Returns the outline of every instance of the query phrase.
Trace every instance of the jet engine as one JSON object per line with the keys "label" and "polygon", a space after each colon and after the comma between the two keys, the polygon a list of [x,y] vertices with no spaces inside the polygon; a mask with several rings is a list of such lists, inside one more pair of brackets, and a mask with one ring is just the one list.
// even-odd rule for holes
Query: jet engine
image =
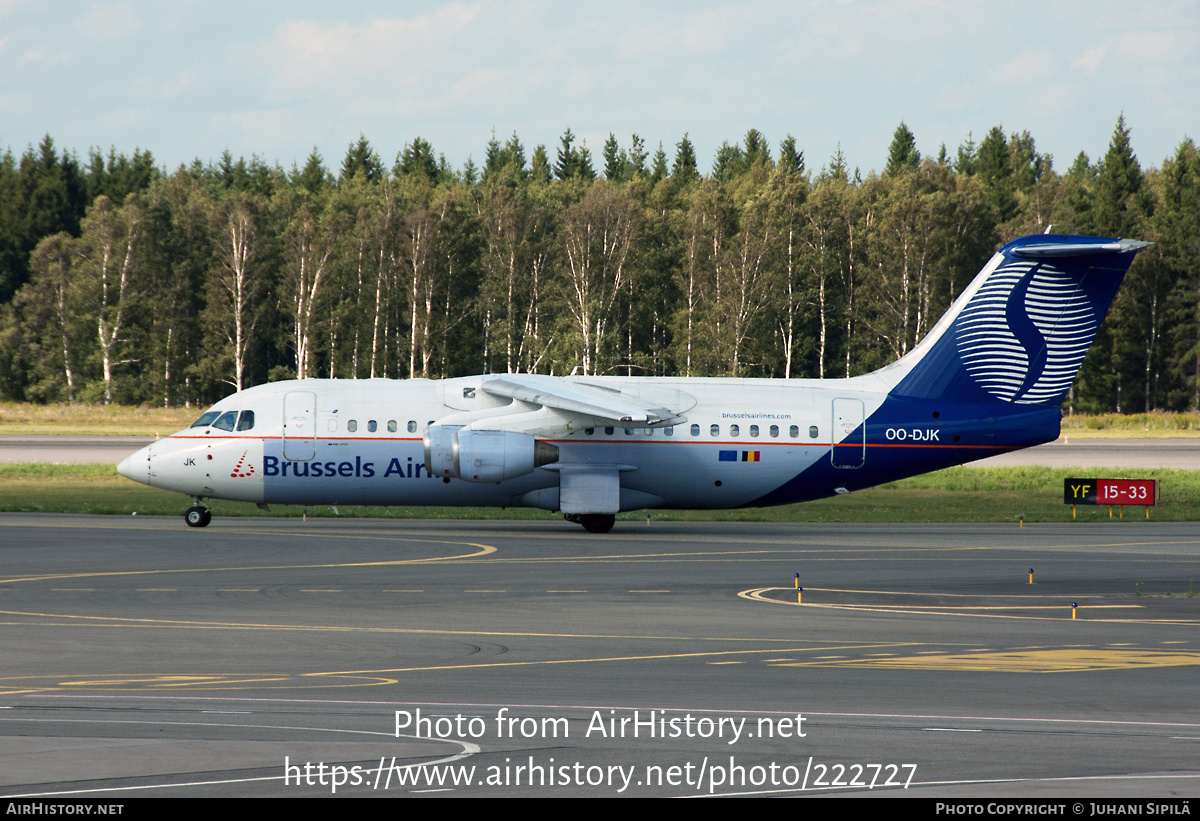
{"label": "jet engine", "polygon": [[453,442],[454,435],[462,429],[463,425],[451,425],[431,424],[423,437],[425,465],[429,475],[446,478],[458,475],[454,465]]}
{"label": "jet engine", "polygon": [[[494,483],[530,473],[537,467],[555,463],[558,459],[558,447],[536,439],[532,435],[509,431],[475,430],[459,430],[452,435],[452,465],[453,475],[466,481],[485,483]],[[431,467],[441,467],[436,464]]]}

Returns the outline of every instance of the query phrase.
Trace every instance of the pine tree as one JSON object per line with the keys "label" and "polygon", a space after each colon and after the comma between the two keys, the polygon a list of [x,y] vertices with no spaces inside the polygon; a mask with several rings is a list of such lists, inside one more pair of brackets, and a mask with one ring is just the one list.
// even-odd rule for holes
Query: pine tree
{"label": "pine tree", "polygon": [[796,139],[790,133],[781,143],[778,167],[785,172],[803,176],[805,170],[805,165],[803,152],[797,149]]}
{"label": "pine tree", "polygon": [[668,173],[667,164],[667,157],[660,140],[658,148],[654,156],[650,177],[650,181],[652,185],[656,184],[667,177]]}
{"label": "pine tree", "polygon": [[745,172],[747,164],[745,156],[739,146],[723,142],[717,152],[713,167],[712,176],[713,180],[720,183],[728,183]]}
{"label": "pine tree", "polygon": [[1130,133],[1121,114],[1117,123],[1108,151],[1100,165],[1095,188],[1094,226],[1097,231],[1107,236],[1120,237],[1133,237],[1137,232],[1135,227],[1141,218],[1149,209],[1149,202],[1145,188],[1145,180],[1130,143]]}
{"label": "pine tree", "polygon": [[757,164],[771,168],[770,146],[769,142],[761,132],[752,128],[746,134],[743,141],[744,147],[744,153],[747,170]]}
{"label": "pine tree", "polygon": [[531,159],[530,176],[533,181],[543,185],[548,185],[552,177],[552,170],[545,145],[539,144],[535,149]]}
{"label": "pine tree", "polygon": [[418,136],[408,145],[398,157],[393,173],[397,176],[423,176],[435,185],[442,181],[438,164],[434,157],[434,152],[430,143]]}
{"label": "pine tree", "polygon": [[696,155],[694,147],[688,137],[687,132],[677,145],[675,158],[671,171],[671,178],[677,182],[688,183],[699,179]]}
{"label": "pine tree", "polygon": [[972,175],[976,173],[978,156],[977,147],[971,132],[969,131],[967,141],[957,148],[957,155],[954,167],[956,173],[962,175]]}
{"label": "pine tree", "polygon": [[610,132],[603,149],[604,170],[605,180],[616,182],[623,178],[624,166],[622,154],[614,134]]}
{"label": "pine tree", "polygon": [[631,176],[638,175],[644,176],[646,173],[645,162],[647,155],[645,148],[644,140],[635,133],[631,138],[631,146],[628,157],[631,169]]}
{"label": "pine tree", "polygon": [[307,160],[303,170],[293,172],[291,182],[295,185],[311,194],[315,194],[324,189],[328,188],[332,183],[332,177],[323,164],[323,160],[315,145]]}
{"label": "pine tree", "polygon": [[575,136],[569,127],[560,139],[560,147],[557,153],[557,162],[554,169],[555,176],[560,180],[568,180],[574,177],[578,171],[579,163],[579,153],[573,146]]}
{"label": "pine tree", "polygon": [[983,181],[989,195],[989,200],[996,212],[998,222],[1005,222],[1013,216],[1017,207],[1014,191],[1012,168],[1009,145],[1001,126],[995,126],[986,135],[979,147],[976,165],[976,172]]}
{"label": "pine tree", "polygon": [[592,181],[596,179],[596,174],[592,162],[592,155],[586,144],[585,139],[578,152],[578,157],[576,170],[576,174],[582,179],[586,181]]}
{"label": "pine tree", "polygon": [[360,134],[358,141],[350,145],[343,163],[340,179],[344,180],[360,175],[370,182],[378,182],[383,179],[385,171],[382,163],[378,155],[371,147],[365,136]]}
{"label": "pine tree", "polygon": [[894,133],[885,170],[885,176],[895,176],[901,173],[920,169],[921,156],[915,145],[915,137],[902,120]]}

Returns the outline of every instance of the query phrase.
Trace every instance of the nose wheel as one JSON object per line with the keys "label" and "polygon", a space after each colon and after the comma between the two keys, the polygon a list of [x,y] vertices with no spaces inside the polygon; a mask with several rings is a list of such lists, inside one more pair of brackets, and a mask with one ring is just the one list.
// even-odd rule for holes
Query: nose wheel
{"label": "nose wheel", "polygon": [[185,514],[185,522],[189,527],[202,528],[207,526],[211,520],[211,511],[207,508],[197,505],[188,509]]}

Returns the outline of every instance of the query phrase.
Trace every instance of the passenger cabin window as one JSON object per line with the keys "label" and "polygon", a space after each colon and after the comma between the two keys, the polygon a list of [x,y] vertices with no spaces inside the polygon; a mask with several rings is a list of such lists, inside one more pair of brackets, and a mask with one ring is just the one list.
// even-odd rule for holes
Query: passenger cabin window
{"label": "passenger cabin window", "polygon": [[809,427],[809,434],[810,438],[815,439],[818,437],[818,427],[814,425]]}
{"label": "passenger cabin window", "polygon": [[770,425],[770,436],[773,438],[777,438],[779,435],[779,427],[776,425]]}
{"label": "passenger cabin window", "polygon": [[247,410],[241,412],[237,427],[237,431],[244,431],[253,429],[255,419],[253,410]]}
{"label": "passenger cabin window", "polygon": [[700,426],[697,424],[692,424],[690,428],[690,436],[696,437],[700,435]]}
{"label": "passenger cabin window", "polygon": [[756,425],[751,425],[749,429],[750,436],[756,438],[759,436],[759,427]]}
{"label": "passenger cabin window", "polygon": [[398,424],[396,420],[389,420],[387,423],[387,427],[388,431],[393,433],[397,432],[398,428]]}
{"label": "passenger cabin window", "polygon": [[792,425],[789,429],[789,436],[792,438],[798,438],[799,434],[799,429],[797,425]]}
{"label": "passenger cabin window", "polygon": [[216,411],[209,411],[205,413],[190,426],[192,427],[208,427],[220,414]]}
{"label": "passenger cabin window", "polygon": [[407,424],[407,430],[411,433],[415,433],[417,429],[417,424],[414,420],[410,420]]}
{"label": "passenger cabin window", "polygon": [[374,420],[368,420],[368,431],[374,433],[377,429],[377,422]]}
{"label": "passenger cabin window", "polygon": [[710,428],[710,435],[714,437],[719,436],[720,429],[718,424],[712,424]]}
{"label": "passenger cabin window", "polygon": [[730,430],[730,437],[736,437],[740,435],[740,426],[736,425],[731,425]]}
{"label": "passenger cabin window", "polygon": [[357,430],[357,420],[349,420],[347,424],[347,430],[351,433],[355,433]]}
{"label": "passenger cabin window", "polygon": [[664,429],[664,435],[670,437],[668,436],[673,436],[674,426],[669,426]]}
{"label": "passenger cabin window", "polygon": [[614,434],[615,428],[611,426],[606,426],[604,430],[606,435],[610,436]]}
{"label": "passenger cabin window", "polygon": [[590,436],[594,435],[595,431],[595,429],[591,427],[584,429],[585,434],[589,436]]}
{"label": "passenger cabin window", "polygon": [[231,411],[222,414],[216,421],[212,423],[212,427],[225,431],[233,431],[237,420],[237,412]]}

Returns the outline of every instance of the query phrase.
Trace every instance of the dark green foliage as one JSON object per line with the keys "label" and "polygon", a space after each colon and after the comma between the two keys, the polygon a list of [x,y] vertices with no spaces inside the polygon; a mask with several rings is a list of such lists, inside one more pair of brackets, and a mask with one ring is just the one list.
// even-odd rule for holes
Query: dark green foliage
{"label": "dark green foliage", "polygon": [[380,182],[384,176],[385,170],[379,156],[371,146],[364,135],[360,135],[358,141],[350,145],[344,158],[341,173],[339,179],[343,181],[360,176],[371,182]]}
{"label": "dark green foliage", "polygon": [[569,126],[560,139],[560,146],[557,153],[557,162],[554,167],[555,177],[559,180],[569,180],[576,176],[579,170],[580,163],[578,150],[574,146],[575,137]]}
{"label": "dark green foliage", "polygon": [[625,167],[627,163],[627,158],[619,146],[614,134],[610,132],[603,149],[604,171],[605,180],[616,182],[621,180],[625,175]]}
{"label": "dark green foliage", "polygon": [[316,194],[330,187],[333,183],[333,178],[323,164],[323,159],[315,146],[313,150],[307,159],[304,168],[298,171],[294,169],[292,176],[292,184],[310,194]]}
{"label": "dark green foliage", "polygon": [[656,184],[667,177],[668,172],[667,167],[667,156],[660,141],[657,151],[654,155],[652,169],[650,175],[650,183]]}
{"label": "dark green foliage", "polygon": [[131,159],[122,154],[117,154],[115,148],[110,148],[107,158],[94,148],[90,153],[88,165],[85,174],[87,197],[91,201],[102,195],[116,201],[124,201],[128,194],[147,190],[159,176],[159,171],[154,164],[152,154],[136,148]]}
{"label": "dark green foliage", "polygon": [[957,157],[954,166],[956,173],[966,175],[970,175],[975,174],[977,170],[978,150],[971,134],[969,132],[967,141],[957,148]]}
{"label": "dark green foliage", "polygon": [[1101,164],[1096,178],[1093,219],[1094,230],[1107,236],[1120,237],[1132,236],[1136,225],[1149,209],[1149,201],[1145,194],[1144,177],[1131,147],[1129,130],[1126,126],[1122,115],[1119,119],[1107,152]]}
{"label": "dark green foliage", "polygon": [[895,131],[889,152],[884,174],[890,177],[906,172],[915,171],[920,167],[921,156],[915,145],[915,136],[902,120]]}
{"label": "dark green foliage", "polygon": [[631,147],[628,154],[629,168],[630,175],[637,175],[646,176],[645,162],[647,158],[647,154],[645,148],[644,140],[636,134],[633,134],[631,138]]}
{"label": "dark green foliage", "polygon": [[485,150],[485,164],[483,174],[483,182],[492,182],[503,180],[515,185],[527,179],[530,172],[526,167],[525,151],[515,131],[508,142],[502,145],[497,141],[494,132]]}
{"label": "dark green foliage", "polygon": [[576,175],[582,180],[586,182],[590,182],[595,180],[597,176],[593,165],[591,152],[587,147],[585,142],[580,148],[578,154],[578,161]]}
{"label": "dark green foliage", "polygon": [[531,160],[530,179],[542,185],[548,185],[551,180],[552,172],[547,152],[544,145],[540,144],[535,148],[535,150]]}
{"label": "dark green foliage", "polygon": [[[1070,396],[1069,407],[1101,411],[1200,407],[1200,159],[1188,141],[1158,171],[1141,169],[1122,119],[1101,163],[1081,155],[1060,175],[1027,132],[1007,134],[999,127],[923,163],[907,126],[897,128],[885,173],[860,176],[839,149],[810,181],[801,149],[789,134],[774,151],[755,128],[717,151],[710,177],[702,177],[690,138],[651,153],[635,133],[626,148],[610,133],[598,158],[567,128],[552,159],[541,144],[529,156],[517,136],[488,140],[480,168],[471,159],[457,172],[424,138],[412,137],[387,170],[364,136],[350,146],[335,181],[316,150],[289,175],[255,157],[195,161],[167,177],[144,151],[91,150],[85,167],[47,138],[20,156],[0,152],[0,396],[37,401],[94,401],[110,390],[114,401],[203,405],[243,385],[292,376],[376,377],[441,376],[503,370],[567,373],[578,367],[604,373],[835,377],[865,372],[912,348],[1002,241],[1055,224],[1055,231],[1132,236],[1156,243],[1139,255]],[[107,346],[111,380],[106,384],[96,322],[99,312],[94,286],[102,219],[129,245],[130,299],[123,305],[121,334]],[[247,272],[241,343],[236,342],[231,275]],[[589,326],[576,314],[585,307],[601,311]],[[572,284],[586,282],[591,296],[575,295]]]}
{"label": "dark green foliage", "polygon": [[693,146],[686,133],[676,146],[676,151],[671,170],[671,178],[678,183],[685,184],[699,179],[696,154]]}
{"label": "dark green foliage", "polygon": [[786,138],[781,142],[778,167],[785,172],[800,175],[805,174],[805,164],[803,152],[797,147],[796,139],[789,133]]}
{"label": "dark green foliage", "polygon": [[417,136],[403,151],[398,157],[393,172],[395,176],[423,176],[429,183],[438,184],[441,180],[442,174],[430,143]]}

